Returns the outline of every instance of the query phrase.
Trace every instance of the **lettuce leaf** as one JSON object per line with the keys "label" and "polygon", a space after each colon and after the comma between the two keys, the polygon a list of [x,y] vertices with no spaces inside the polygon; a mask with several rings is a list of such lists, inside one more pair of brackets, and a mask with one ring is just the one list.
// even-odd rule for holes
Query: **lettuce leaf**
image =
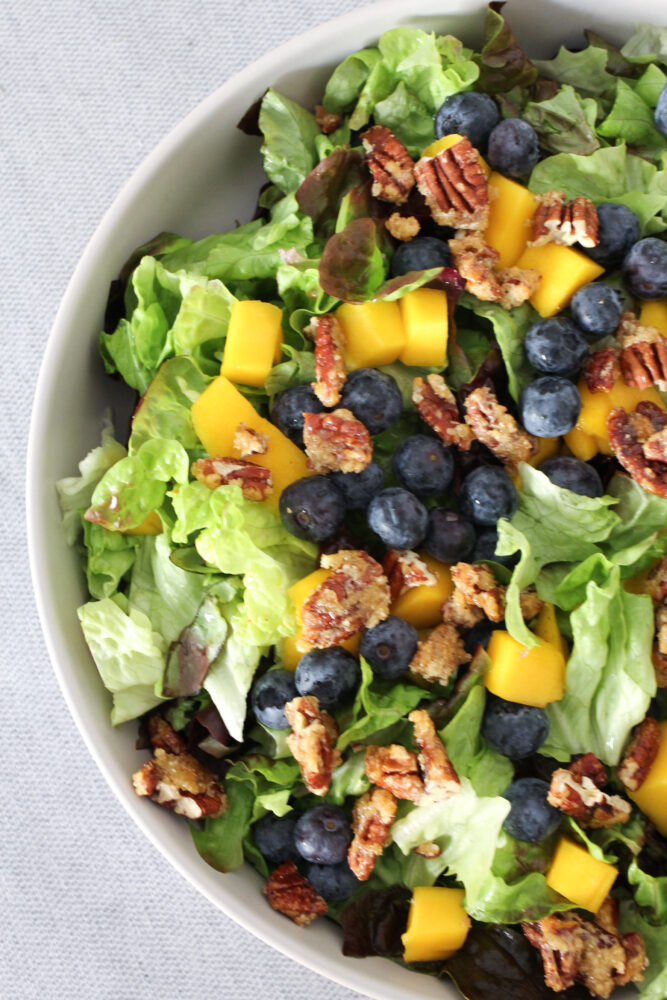
{"label": "lettuce leaf", "polygon": [[454,717],[438,734],[444,743],[453,765],[458,774],[469,779],[474,790],[480,796],[502,795],[512,781],[514,769],[510,760],[490,748],[481,734],[481,727],[485,706],[486,692],[480,675],[479,681],[470,690],[464,702]]}
{"label": "lettuce leaf", "polygon": [[192,459],[201,456],[204,452],[192,424],[191,407],[210,382],[210,378],[204,375],[195,360],[190,357],[175,357],[164,362],[143,397],[133,417],[129,446],[130,455],[136,455],[145,443],[154,439],[170,439],[180,443]]}
{"label": "lettuce leaf", "polygon": [[536,311],[527,303],[510,310],[505,310],[496,303],[483,302],[468,293],[464,293],[459,301],[462,306],[490,323],[504,361],[507,373],[510,393],[517,402],[522,391],[534,378],[533,370],[526,360],[523,344],[528,329],[538,318]]}
{"label": "lettuce leaf", "polygon": [[641,93],[620,78],[616,87],[616,94],[612,108],[607,117],[597,127],[598,134],[606,138],[619,139],[652,154],[657,160],[665,149],[665,139],[655,126],[653,109],[643,98]]}
{"label": "lettuce leaf", "polygon": [[667,875],[653,876],[642,870],[638,864],[637,859],[633,859],[628,868],[627,879],[631,886],[635,886],[634,896],[636,903],[644,909],[652,911],[652,919],[661,924],[667,924]]}
{"label": "lettuce leaf", "polygon": [[604,49],[590,45],[580,51],[572,52],[561,46],[556,57],[550,60],[535,60],[535,65],[542,76],[568,85],[581,94],[599,96],[613,92],[617,79],[607,71],[608,52]]}
{"label": "lettuce leaf", "polygon": [[285,193],[295,192],[315,165],[317,158],[315,139],[320,130],[313,115],[295,102],[269,87],[262,100],[259,117],[259,127],[265,139],[261,151],[264,158],[264,168],[268,178]]}
{"label": "lettuce leaf", "polygon": [[491,2],[487,7],[484,26],[483,46],[480,55],[475,57],[480,66],[479,89],[491,94],[505,93],[515,88],[527,87],[534,83],[538,75],[536,67],[528,60],[501,12],[505,4]]}
{"label": "lettuce leaf", "polygon": [[374,681],[373,673],[367,662],[361,656],[360,661],[362,680],[348,718],[343,721],[337,745],[342,752],[353,742],[362,742],[371,736],[397,723],[421,702],[432,697],[430,693],[414,685],[403,682]]}
{"label": "lettuce leaf", "polygon": [[520,116],[536,129],[542,149],[552,153],[572,153],[584,155],[589,154],[600,147],[600,142],[596,135],[595,126],[597,114],[597,102],[590,98],[583,98],[572,86],[563,85],[554,97],[540,101],[528,101]]}
{"label": "lettuce leaf", "polygon": [[667,65],[667,28],[649,24],[638,24],[634,33],[621,49],[622,55],[631,63],[642,63],[660,62]]}
{"label": "lettuce leaf", "polygon": [[667,925],[655,926],[643,917],[633,902],[624,900],[621,904],[619,925],[622,932],[626,933],[635,931],[640,933],[645,946],[648,960],[648,967],[644,972],[643,979],[637,986],[641,1000],[663,1000],[667,993],[667,966],[664,959],[667,954]]}
{"label": "lettuce leaf", "polygon": [[138,538],[107,530],[100,525],[84,521],[85,569],[89,592],[95,598],[111,597],[117,590],[122,580],[134,563]]}

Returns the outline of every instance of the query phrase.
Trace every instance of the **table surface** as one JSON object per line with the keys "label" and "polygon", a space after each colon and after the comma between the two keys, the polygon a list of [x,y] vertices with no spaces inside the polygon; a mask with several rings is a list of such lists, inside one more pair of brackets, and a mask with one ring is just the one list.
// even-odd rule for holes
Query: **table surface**
{"label": "table surface", "polygon": [[28,572],[24,518],[24,475],[29,415],[41,356],[65,285],[98,221],[134,168],[188,111],[245,64],[299,32],[362,4],[353,0],[285,0],[189,0],[108,0],[44,2],[0,0],[0,275],[0,343],[2,485],[0,489],[2,565],[0,759],[4,793],[0,817],[0,918],[0,997],[4,1000],[191,1000],[272,998],[342,1000],[356,995],[295,964],[235,925],[177,874],[126,816],[90,759],[59,692],[40,632]]}

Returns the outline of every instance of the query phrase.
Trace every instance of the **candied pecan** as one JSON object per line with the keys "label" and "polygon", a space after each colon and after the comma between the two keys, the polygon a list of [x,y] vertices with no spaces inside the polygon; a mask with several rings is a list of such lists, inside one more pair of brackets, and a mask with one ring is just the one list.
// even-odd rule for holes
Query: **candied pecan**
{"label": "candied pecan", "polygon": [[584,827],[599,828],[611,826],[627,821],[631,813],[631,806],[625,799],[616,795],[608,795],[599,788],[599,775],[589,776],[582,771],[580,762],[576,762],[579,766],[573,765],[570,769],[560,768],[553,772],[547,799],[551,805],[573,818]]}
{"label": "candied pecan", "polygon": [[299,873],[293,861],[287,861],[280,865],[270,876],[264,887],[264,891],[272,908],[290,918],[299,926],[307,926],[319,915],[326,913],[328,908],[324,899],[319,896],[308,880]]}
{"label": "candied pecan", "polygon": [[407,150],[388,128],[376,124],[361,134],[361,138],[366,155],[366,161],[374,180],[371,193],[376,198],[399,205],[405,202],[415,182],[414,163]]}
{"label": "candied pecan", "polygon": [[273,493],[273,484],[271,470],[244,459],[220,456],[197,459],[191,466],[191,474],[210,489],[215,489],[223,485],[238,484],[241,488],[244,497],[249,500],[262,501]]}
{"label": "candied pecan", "polygon": [[453,626],[466,630],[472,629],[477,624],[483,620],[485,616],[483,611],[478,606],[471,604],[462,590],[455,588],[451,596],[447,598],[442,607],[441,612],[444,622]]}
{"label": "candied pecan", "polygon": [[523,618],[528,621],[538,615],[544,607],[544,602],[539,596],[533,586],[520,591],[520,608]]}
{"label": "candied pecan", "polygon": [[623,377],[627,385],[641,389],[655,385],[662,391],[667,391],[667,340],[656,327],[641,325],[633,312],[627,311],[622,314],[617,334],[621,349],[621,356],[620,360]]}
{"label": "candied pecan", "polygon": [[155,755],[139,770],[133,774],[132,779],[135,792],[140,796],[149,796],[153,801],[190,819],[219,816],[226,810],[228,802],[224,788],[207,768],[185,751],[185,743],[166,721],[158,717],[152,717],[149,723],[149,732]]}
{"label": "candied pecan", "polygon": [[330,413],[304,413],[303,436],[309,467],[318,473],[325,473],[329,471],[360,472],[372,462],[373,446],[368,430],[354,415],[350,410],[339,408]]}
{"label": "candied pecan", "polygon": [[667,600],[667,556],[663,556],[661,559],[649,572],[644,590],[652,599],[655,604],[659,604]]}
{"label": "candied pecan", "polygon": [[389,792],[396,798],[418,802],[423,798],[425,789],[418,767],[417,755],[399,744],[393,744],[388,746],[368,746],[365,755],[365,772],[371,783]]}
{"label": "candied pecan", "polygon": [[538,288],[542,277],[539,271],[533,268],[520,268],[513,266],[497,270],[498,278],[502,294],[499,303],[503,308],[508,310],[519,306],[528,300]]}
{"label": "candied pecan", "polygon": [[403,216],[397,212],[393,212],[385,222],[385,226],[389,233],[396,239],[403,241],[408,241],[414,238],[420,232],[420,221],[414,216]]}
{"label": "candied pecan", "polygon": [[625,752],[624,757],[617,772],[619,780],[631,791],[637,791],[643,783],[657,755],[661,741],[661,731],[658,721],[651,717],[646,717],[636,730]]}
{"label": "candied pecan", "polygon": [[315,105],[315,120],[321,131],[327,135],[333,133],[340,125],[343,119],[341,114],[336,112],[330,112],[321,104]]}
{"label": "candied pecan", "polygon": [[436,586],[437,578],[428,568],[426,564],[415,551],[407,550],[400,551],[392,549],[388,549],[383,562],[383,568],[389,582],[390,590],[390,597],[392,602],[408,590],[420,586]]}
{"label": "candied pecan", "polygon": [[284,705],[284,712],[292,730],[287,737],[287,744],[299,765],[304,783],[312,795],[325,796],[329,788],[333,771],[341,762],[341,756],[335,745],[338,735],[338,730],[335,720],[325,711],[320,709],[318,699],[313,696],[296,697]]}
{"label": "candied pecan", "polygon": [[667,462],[652,459],[645,454],[644,446],[654,435],[659,434],[667,428],[667,412],[649,401],[641,401],[633,412],[628,413],[621,407],[613,408],[607,418],[606,426],[611,446],[617,459],[639,485],[649,492],[663,497],[667,497]]}
{"label": "candied pecan", "polygon": [[644,444],[643,449],[645,457],[650,460],[664,464],[667,463],[667,427],[665,429],[654,434],[649,437]]}
{"label": "candied pecan", "polygon": [[314,317],[304,330],[304,335],[314,340],[314,352],[316,380],[310,385],[323,406],[330,407],[337,405],[341,397],[341,390],[346,380],[346,373],[344,357],[345,334],[340,322],[333,313]]}
{"label": "candied pecan", "polygon": [[367,881],[373,870],[377,858],[382,852],[390,837],[390,830],[396,814],[397,806],[393,795],[384,788],[373,788],[361,796],[356,802],[353,809],[352,825],[354,836],[347,855],[349,867],[360,881]]}
{"label": "candied pecan", "polygon": [[505,611],[505,588],[497,582],[491,570],[485,565],[480,563],[474,564],[460,562],[451,567],[451,576],[455,589],[465,599],[465,603],[481,610],[491,621],[498,622],[503,619]]}
{"label": "candied pecan", "polygon": [[496,271],[495,267],[499,259],[499,253],[485,242],[482,235],[460,231],[449,243],[455,267],[466,281],[466,289],[481,300],[499,302],[506,310],[520,305],[528,299],[538,287],[542,276],[534,269],[507,268]]}
{"label": "candied pecan", "polygon": [[322,555],[320,562],[322,567],[333,571],[329,577],[313,591],[304,603],[302,610],[302,634],[306,642],[319,648],[325,648],[338,644],[364,627],[371,628],[389,615],[390,596],[389,585],[380,565],[364,550],[341,550],[335,553]]}
{"label": "candied pecan", "polygon": [[620,377],[619,351],[616,346],[610,345],[590,355],[585,365],[584,376],[588,387],[591,392],[609,392]]}
{"label": "candied pecan", "polygon": [[590,199],[580,196],[568,202],[564,193],[555,189],[538,196],[538,202],[531,224],[531,239],[528,246],[540,246],[552,241],[569,247],[577,243],[584,247],[589,248],[598,245],[598,217],[594,204]]}
{"label": "candied pecan", "polygon": [[663,604],[656,609],[655,617],[656,637],[656,642],[658,650],[662,655],[667,655],[667,605]]}
{"label": "candied pecan", "polygon": [[479,161],[479,154],[465,136],[448,149],[442,150],[434,157],[423,156],[413,168],[418,188],[425,200],[434,219],[439,225],[478,231],[486,229],[489,213],[489,201],[487,180]]}
{"label": "candied pecan", "polygon": [[250,427],[245,422],[240,422],[235,431],[233,442],[233,450],[239,453],[242,459],[254,454],[266,454],[268,447],[269,437]]}
{"label": "candied pecan", "polygon": [[607,783],[608,779],[607,773],[605,767],[595,754],[590,752],[583,755],[579,758],[571,763],[568,768],[575,780],[580,782],[583,777],[590,779],[597,788],[602,788]]}
{"label": "candied pecan", "polygon": [[657,686],[662,689],[667,688],[667,654],[661,652],[657,643],[655,643],[652,652],[652,661],[656,678]]}
{"label": "candied pecan", "polygon": [[414,738],[419,750],[418,761],[422,773],[426,795],[431,802],[446,800],[460,791],[460,780],[450,760],[446,750],[435,729],[433,721],[426,710],[414,710],[407,715],[414,728]]}
{"label": "candied pecan", "polygon": [[444,686],[462,663],[470,662],[471,657],[465,650],[462,640],[457,629],[453,624],[443,623],[434,628],[426,639],[419,642],[417,651],[409,665],[410,672],[421,677],[430,683],[439,682]]}
{"label": "candied pecan", "polygon": [[472,430],[460,420],[457,404],[453,394],[440,374],[430,374],[425,378],[417,377],[413,380],[412,399],[421,417],[438,435],[446,445],[454,444],[463,451],[469,450],[473,440]]}
{"label": "candied pecan", "polygon": [[442,852],[440,846],[436,843],[432,841],[427,841],[414,848],[414,853],[429,859],[439,857]]}
{"label": "candied pecan", "polygon": [[505,464],[513,468],[523,461],[528,461],[538,450],[538,440],[524,430],[503,405],[499,403],[493,389],[482,385],[468,395],[465,402],[466,409],[465,420],[471,428],[476,439],[485,445],[498,458]]}

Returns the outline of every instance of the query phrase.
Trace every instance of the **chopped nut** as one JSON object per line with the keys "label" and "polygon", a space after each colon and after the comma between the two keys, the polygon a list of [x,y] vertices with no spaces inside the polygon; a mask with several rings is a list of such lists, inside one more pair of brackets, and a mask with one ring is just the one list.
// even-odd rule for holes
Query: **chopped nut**
{"label": "chopped nut", "polygon": [[390,830],[396,814],[397,806],[393,795],[384,788],[373,788],[361,796],[356,802],[353,809],[352,827],[354,832],[354,837],[348,851],[348,863],[350,868],[360,881],[367,881],[373,870],[377,858],[382,852],[390,837]]}
{"label": "chopped nut", "polygon": [[287,739],[287,744],[299,765],[304,783],[311,793],[318,796],[326,795],[329,788],[333,771],[341,762],[341,756],[335,745],[338,735],[338,730],[335,720],[325,711],[320,709],[318,699],[312,696],[304,696],[293,699],[284,706],[284,712],[292,730]]}
{"label": "chopped nut", "polygon": [[538,288],[541,282],[541,273],[533,268],[520,268],[513,266],[501,269],[497,273],[502,295],[499,301],[502,308],[509,310],[521,305],[529,299]]}
{"label": "chopped nut", "polygon": [[316,380],[310,385],[323,406],[332,407],[339,403],[341,396],[341,390],[346,380],[346,373],[344,356],[345,334],[340,322],[333,313],[314,317],[304,330],[304,335],[314,340],[314,352]]}
{"label": "chopped nut", "polygon": [[268,447],[269,437],[241,422],[238,425],[235,432],[233,442],[233,450],[238,452],[241,458],[246,458],[253,454],[266,454]]}
{"label": "chopped nut", "polygon": [[[547,800],[551,805],[572,817],[583,826],[595,829],[615,825],[628,820],[631,813],[631,805],[620,796],[606,794],[599,786],[601,778],[598,769],[585,768],[580,761],[568,768],[559,768],[553,772]],[[581,760],[588,761],[590,757],[598,764],[606,778],[603,767],[591,753]]]}
{"label": "chopped nut", "polygon": [[465,421],[471,428],[476,439],[482,442],[498,458],[505,464],[513,468],[523,461],[528,461],[538,450],[538,440],[525,431],[503,405],[499,403],[493,390],[483,385],[470,393],[465,402],[466,410]]}
{"label": "chopped nut", "polygon": [[321,557],[321,566],[334,571],[305,601],[302,610],[302,633],[305,641],[319,648],[325,648],[338,644],[364,627],[371,628],[389,615],[390,594],[389,585],[380,565],[364,550],[342,550]]}
{"label": "chopped nut", "polygon": [[396,798],[418,802],[423,798],[425,791],[423,782],[420,776],[416,754],[399,744],[394,744],[387,746],[368,746],[365,755],[365,772],[371,783],[389,792]]}
{"label": "chopped nut", "polygon": [[[663,556],[661,560],[652,568],[648,575],[644,592],[650,595],[654,604],[660,604],[667,600],[667,556]],[[667,648],[663,651],[667,652]]]}
{"label": "chopped nut", "polygon": [[667,655],[667,605],[664,604],[656,609],[655,617],[656,635],[657,648],[662,655]]}
{"label": "chopped nut", "polygon": [[649,460],[663,464],[667,464],[667,427],[664,430],[657,432],[649,437],[644,444],[643,449],[645,457]]}
{"label": "chopped nut", "polygon": [[437,579],[417,553],[410,550],[399,551],[392,549],[388,549],[383,562],[383,568],[389,582],[390,590],[390,597],[392,602],[410,589],[421,586],[431,587],[437,585]]}
{"label": "chopped nut", "polygon": [[413,710],[408,717],[414,728],[414,739],[419,749],[418,763],[422,771],[426,796],[430,802],[443,801],[458,793],[460,789],[460,781],[443,744],[436,732],[433,721],[426,710]]}
{"label": "chopped nut", "polygon": [[621,374],[619,359],[619,351],[615,346],[611,345],[593,353],[587,361],[584,370],[584,376],[588,387],[591,392],[609,392]]}
{"label": "chopped nut", "polygon": [[444,686],[462,663],[469,662],[471,658],[464,648],[463,642],[454,624],[442,623],[435,628],[426,639],[419,642],[417,651],[409,666],[410,672],[421,677],[430,683],[440,682]]}
{"label": "chopped nut", "polygon": [[482,235],[459,231],[449,244],[455,266],[466,282],[466,289],[481,300],[498,302],[503,308],[510,309],[520,305],[528,299],[539,286],[541,279],[540,273],[534,269],[520,269],[516,267],[495,270],[499,257],[499,253],[485,242]]}
{"label": "chopped nut", "polygon": [[657,755],[661,741],[661,730],[658,721],[651,717],[646,717],[638,727],[625,752],[624,757],[617,772],[619,780],[631,791],[637,791],[643,783]]}
{"label": "chopped nut", "polygon": [[429,859],[439,857],[442,852],[438,844],[432,841],[427,841],[414,848],[414,853]]}
{"label": "chopped nut", "polygon": [[272,473],[269,469],[246,460],[227,457],[209,457],[195,460],[191,467],[191,474],[210,489],[215,489],[223,485],[236,484],[240,486],[244,497],[249,500],[262,501],[273,493]]}
{"label": "chopped nut", "polygon": [[342,114],[335,112],[329,112],[323,105],[317,104],[315,107],[315,120],[322,132],[327,135],[333,133],[340,125],[343,119]]}
{"label": "chopped nut", "polygon": [[611,410],[606,424],[611,446],[619,462],[630,474],[635,481],[647,491],[662,497],[667,497],[667,462],[661,459],[657,460],[650,457],[655,452],[649,444],[649,455],[645,453],[645,445],[656,435],[660,435],[667,427],[667,412],[649,401],[641,401],[634,412],[628,413],[620,406]]}
{"label": "chopped nut", "polygon": [[641,325],[633,312],[627,311],[622,314],[617,336],[621,346],[621,356],[620,361],[623,377],[627,385],[641,389],[655,385],[662,391],[667,391],[667,340],[656,327]]}
{"label": "chopped nut", "polygon": [[602,788],[607,783],[608,779],[607,773],[605,767],[595,754],[591,752],[585,754],[570,764],[568,769],[575,779],[580,782],[585,777],[590,779],[597,788]]}
{"label": "chopped nut", "polygon": [[434,219],[439,225],[477,231],[484,230],[488,224],[489,208],[488,183],[479,162],[479,155],[467,138],[463,138],[449,148],[441,151],[435,157],[422,157],[414,167],[414,173],[419,191],[424,197]]}
{"label": "chopped nut", "polygon": [[272,908],[289,917],[297,926],[307,926],[319,915],[326,913],[328,908],[324,899],[320,897],[306,878],[300,875],[293,861],[287,861],[278,867],[270,876],[264,887],[264,891]]}
{"label": "chopped nut", "polygon": [[407,150],[387,127],[374,125],[360,136],[366,153],[366,161],[374,180],[371,193],[376,198],[399,205],[405,202],[415,182],[414,171],[414,164]]}
{"label": "chopped nut", "polygon": [[654,643],[652,654],[652,661],[656,678],[657,686],[662,689],[667,688],[667,655],[661,652],[657,643]]}
{"label": "chopped nut", "polygon": [[308,458],[309,467],[318,473],[325,473],[329,471],[362,472],[372,461],[373,447],[368,430],[348,409],[339,408],[330,413],[305,413],[303,433],[306,454]]}
{"label": "chopped nut", "polygon": [[414,238],[420,231],[420,222],[415,216],[402,216],[397,212],[393,212],[385,222],[385,226],[389,233],[395,238],[402,241],[408,241]]}
{"label": "chopped nut", "polygon": [[416,377],[413,381],[412,399],[421,417],[438,435],[445,444],[449,445],[453,444],[465,451],[469,449],[473,440],[472,430],[460,420],[457,404],[453,394],[447,385],[442,375],[430,374],[426,378]]}
{"label": "chopped nut", "polygon": [[497,582],[491,570],[485,565],[480,563],[474,564],[460,562],[451,567],[451,576],[456,590],[460,592],[467,603],[481,610],[487,618],[494,622],[499,622],[504,618],[505,608],[505,588]]}
{"label": "chopped nut", "polygon": [[578,243],[587,249],[598,245],[598,216],[593,202],[585,197],[579,197],[567,202],[564,192],[554,190],[538,196],[538,204],[532,219],[532,225],[530,246],[540,246],[552,241],[568,247]]}

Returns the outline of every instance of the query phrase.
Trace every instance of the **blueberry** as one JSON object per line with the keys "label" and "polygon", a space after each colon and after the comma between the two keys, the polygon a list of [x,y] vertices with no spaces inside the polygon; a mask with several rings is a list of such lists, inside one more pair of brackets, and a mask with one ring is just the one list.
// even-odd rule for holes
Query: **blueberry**
{"label": "blueberry", "polygon": [[432,508],[428,515],[428,529],[424,544],[427,552],[435,558],[446,563],[454,563],[467,560],[472,553],[475,542],[475,532],[472,524],[458,513],[444,508]]}
{"label": "blueberry", "polygon": [[349,819],[343,810],[333,805],[321,804],[310,809],[301,815],[297,821],[295,829],[295,845],[301,857],[308,861],[324,865],[333,865],[343,862],[347,854],[347,850],[352,839],[352,832]]}
{"label": "blueberry", "polygon": [[548,717],[544,709],[508,701],[494,696],[487,701],[481,729],[484,737],[492,749],[505,756],[515,759],[521,759],[533,753],[544,743],[549,731]]}
{"label": "blueberry", "polygon": [[472,557],[473,562],[488,560],[492,560],[500,564],[511,568],[517,563],[520,557],[518,553],[506,556],[496,555],[496,548],[498,540],[498,533],[495,528],[491,527],[479,532],[476,539]]}
{"label": "blueberry", "polygon": [[540,320],[531,326],[527,332],[524,343],[525,353],[530,364],[539,372],[552,375],[571,376],[578,373],[588,355],[588,344],[579,329],[568,319],[561,317]]}
{"label": "blueberry", "polygon": [[324,407],[309,385],[301,385],[286,389],[276,395],[270,413],[272,422],[291,440],[300,447],[303,447],[304,412],[315,413],[324,412]]}
{"label": "blueberry", "polygon": [[253,685],[251,695],[251,707],[258,721],[271,728],[278,729],[290,728],[284,712],[284,705],[298,695],[295,684],[294,673],[283,669],[275,669],[268,672],[258,679]]}
{"label": "blueberry", "polygon": [[365,509],[376,494],[381,491],[384,485],[384,474],[381,467],[376,462],[371,462],[365,469],[357,473],[334,472],[331,477],[343,496],[348,510],[356,510]]}
{"label": "blueberry", "polygon": [[252,828],[256,847],[269,862],[278,864],[290,860],[296,862],[299,858],[295,845],[294,834],[297,815],[292,811],[280,817],[272,813],[268,813],[256,822]]}
{"label": "blueberry", "polygon": [[298,479],[286,487],[281,494],[279,502],[280,513],[284,526],[295,536],[313,541],[320,541],[336,533],[342,524],[345,514],[345,501],[341,492],[330,478],[318,475]]}
{"label": "blueberry", "polygon": [[390,615],[377,625],[363,632],[359,648],[360,655],[367,661],[376,676],[385,679],[396,679],[406,672],[411,661],[417,651],[418,633],[412,624],[396,616]]}
{"label": "blueberry", "polygon": [[500,629],[504,629],[504,622],[493,622],[485,618],[472,627],[463,637],[463,641],[464,649],[473,657],[479,644],[485,649],[487,648],[493,631]]}
{"label": "blueberry", "polygon": [[395,474],[402,486],[420,496],[430,496],[444,491],[451,483],[454,472],[454,461],[451,448],[445,446],[435,438],[420,433],[406,438],[399,446],[394,455],[392,465]]}
{"label": "blueberry", "polygon": [[667,296],[667,242],[654,237],[650,237],[640,240],[633,246],[624,259],[622,266],[622,276],[626,286],[632,295],[640,299],[654,301]]}
{"label": "blueberry", "polygon": [[502,121],[492,129],[488,142],[488,161],[495,170],[510,177],[519,178],[527,176],[539,160],[539,146],[537,134],[530,124],[518,118],[511,118]]}
{"label": "blueberry", "polygon": [[547,802],[547,795],[550,784],[538,778],[528,777],[515,780],[504,793],[504,797],[510,801],[511,809],[503,824],[504,831],[518,840],[532,843],[542,840],[554,832],[559,825],[561,813]]}
{"label": "blueberry", "polygon": [[402,397],[396,381],[389,375],[378,370],[369,368],[360,368],[349,374],[342,391],[341,406],[350,410],[367,428],[370,434],[377,434],[386,429],[400,416],[402,408]]}
{"label": "blueberry", "polygon": [[614,335],[618,327],[623,307],[623,299],[618,291],[601,282],[594,282],[584,286],[576,292],[571,302],[572,317],[578,328],[583,331],[586,336],[593,340],[609,335]]}
{"label": "blueberry", "polygon": [[483,152],[486,148],[491,131],[499,121],[499,111],[493,99],[487,95],[474,92],[464,92],[446,98],[436,113],[434,121],[436,138],[455,133],[466,136],[474,146]]}
{"label": "blueberry", "polygon": [[452,259],[448,244],[444,241],[433,237],[421,236],[402,243],[397,248],[391,261],[391,273],[394,277],[402,275],[415,270],[423,270],[438,267],[451,267]]}
{"label": "blueberry", "polygon": [[311,695],[317,697],[322,707],[330,709],[342,704],[351,699],[355,694],[361,679],[361,673],[357,659],[348,651],[338,646],[328,648],[310,650],[300,659],[295,672],[295,684],[300,695],[305,696]]}
{"label": "blueberry", "polygon": [[659,96],[655,110],[654,117],[655,126],[662,135],[667,137],[667,82],[663,87]]}
{"label": "blueberry", "polygon": [[516,488],[506,470],[499,466],[479,466],[467,475],[462,485],[460,493],[461,510],[463,514],[477,524],[487,526],[495,526],[499,518],[511,518],[518,506],[518,496]]}
{"label": "blueberry", "polygon": [[382,491],[373,498],[368,509],[368,525],[388,547],[399,549],[413,549],[420,545],[426,535],[428,515],[424,506],[413,494],[404,489],[395,487]]}
{"label": "blueberry", "polygon": [[539,468],[555,485],[580,495],[596,498],[603,495],[603,489],[602,482],[598,473],[592,466],[574,457],[560,456],[548,460],[542,463]]}
{"label": "blueberry", "polygon": [[362,884],[351,870],[347,860],[334,865],[323,865],[312,863],[307,866],[305,876],[318,894],[328,902],[337,902],[347,899],[351,896],[360,888]]}
{"label": "blueberry", "polygon": [[521,421],[528,432],[538,437],[556,437],[567,433],[576,425],[581,408],[581,399],[577,387],[565,378],[556,376],[545,376],[528,385],[521,394],[519,407]]}
{"label": "blueberry", "polygon": [[618,203],[609,202],[597,205],[596,209],[598,216],[598,244],[592,248],[586,248],[584,252],[592,259],[601,266],[608,269],[620,263],[630,249],[640,239],[640,224],[637,215],[626,206]]}

